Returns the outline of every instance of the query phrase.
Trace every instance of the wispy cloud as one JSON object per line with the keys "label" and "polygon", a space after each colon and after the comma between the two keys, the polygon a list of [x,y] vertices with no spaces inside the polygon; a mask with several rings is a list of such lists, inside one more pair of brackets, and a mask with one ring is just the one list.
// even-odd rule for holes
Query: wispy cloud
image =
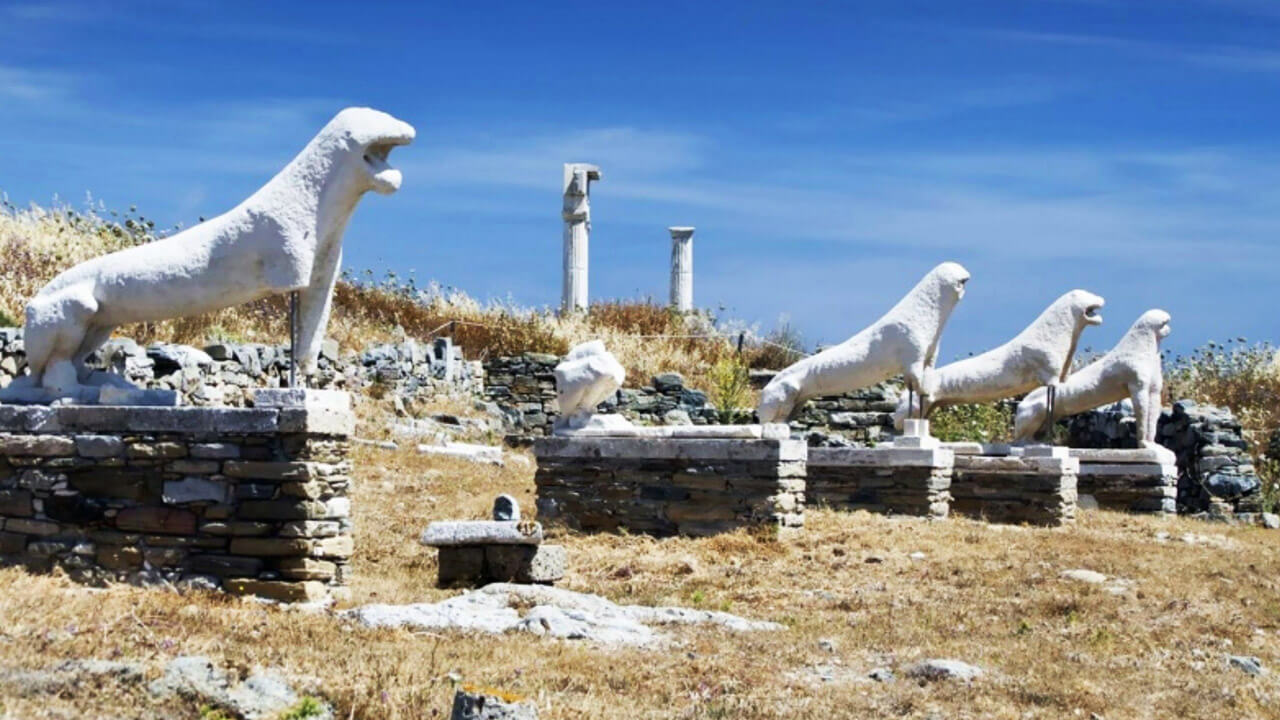
{"label": "wispy cloud", "polygon": [[47,70],[37,70],[0,65],[0,98],[31,104],[42,104],[65,100],[74,90],[81,79],[76,74]]}
{"label": "wispy cloud", "polygon": [[984,35],[1017,41],[1083,47],[1103,48],[1156,59],[1167,60],[1230,71],[1271,73],[1280,71],[1280,51],[1269,48],[1239,45],[1185,44],[1166,42],[1156,42],[1126,37],[1098,34],[1050,32],[1002,29],[985,29],[977,31]]}

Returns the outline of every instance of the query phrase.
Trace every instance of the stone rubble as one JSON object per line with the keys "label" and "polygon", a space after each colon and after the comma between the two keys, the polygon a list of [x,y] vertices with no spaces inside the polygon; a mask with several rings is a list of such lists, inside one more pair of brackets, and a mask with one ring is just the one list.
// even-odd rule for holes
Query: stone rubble
{"label": "stone rubble", "polygon": [[[181,656],[169,661],[162,677],[152,682],[147,688],[151,694],[160,697],[174,695],[226,709],[247,720],[271,720],[299,704],[303,699],[277,670],[256,668],[243,681],[232,683],[225,672],[205,656]],[[318,714],[308,716],[314,720],[333,720],[333,708],[321,701]]]}
{"label": "stone rubble", "polygon": [[[251,406],[255,388],[287,385],[289,370],[289,346],[254,343],[214,343],[202,349],[172,344],[154,344],[145,348],[128,338],[112,338],[86,361],[92,369],[114,371],[143,388],[179,391],[184,404],[202,406]],[[308,379],[308,386],[318,389],[340,389],[390,395],[398,410],[412,416],[416,408],[438,397],[467,398],[481,395],[483,384],[483,370],[479,362],[468,362],[449,338],[439,338],[427,343],[405,338],[397,342],[375,344],[361,352],[340,353],[336,342],[329,340],[323,344],[316,375]],[[26,359],[22,328],[0,328],[0,388],[6,387],[16,377],[25,373]]]}
{"label": "stone rubble", "polygon": [[617,605],[600,596],[544,586],[496,583],[440,602],[408,605],[368,605],[347,611],[342,615],[368,627],[405,627],[430,630],[468,630],[496,634],[517,631],[569,640],[582,640],[605,646],[628,646],[651,647],[661,645],[671,638],[649,626],[706,624],[741,632],[782,630],[784,626],[770,622],[754,621],[726,613],[673,607],[657,607]]}
{"label": "stone rubble", "polygon": [[494,689],[478,687],[471,685],[463,685],[456,691],[449,720],[537,720],[536,706],[532,703]]}
{"label": "stone rubble", "polygon": [[905,674],[909,677],[926,682],[951,679],[966,681],[971,681],[983,676],[983,670],[976,666],[954,659],[927,659],[908,668]]}
{"label": "stone rubble", "polygon": [[[1260,483],[1248,452],[1248,444],[1243,437],[1241,425],[1230,410],[1183,399],[1161,413],[1156,434],[1157,441],[1176,455],[1178,468],[1177,509],[1183,514],[1207,512],[1215,500],[1229,505],[1227,513],[1258,513],[1261,509]],[[1133,448],[1136,442],[1136,431],[1131,402],[1127,401],[1075,416],[1066,421],[1069,435],[1068,445],[1077,448]]]}

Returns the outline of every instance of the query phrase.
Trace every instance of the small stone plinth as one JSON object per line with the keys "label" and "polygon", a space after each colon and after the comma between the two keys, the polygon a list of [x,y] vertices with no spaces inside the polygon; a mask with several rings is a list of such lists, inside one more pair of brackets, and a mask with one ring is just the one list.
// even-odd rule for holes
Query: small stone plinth
{"label": "small stone plinth", "polygon": [[563,578],[567,563],[565,548],[559,545],[542,545],[542,526],[535,522],[501,521],[448,521],[431,523],[421,540],[424,545],[439,548],[437,585],[444,587],[460,584],[482,585],[491,582],[505,582],[551,584]]}
{"label": "small stone plinth", "polygon": [[749,438],[677,437],[548,437],[535,442],[538,517],[585,531],[628,531],[662,536],[677,535],[707,536],[749,526],[775,529],[782,537],[803,527],[806,446],[803,441],[772,437]]}
{"label": "small stone plinth", "polygon": [[1073,522],[1075,518],[1078,461],[1066,455],[1066,448],[1046,448],[1043,455],[1025,456],[1020,454],[998,455],[957,454],[951,482],[952,509],[959,513],[994,522],[1055,526]]}
{"label": "small stone plinth", "polygon": [[345,594],[353,548],[348,491],[352,469],[348,454],[353,418],[346,394],[326,391],[295,392],[253,408],[90,406],[0,406],[0,560],[43,572],[60,566],[75,580],[91,583],[173,584],[262,596],[283,601],[312,601]]}
{"label": "small stone plinth", "polygon": [[1099,508],[1132,513],[1168,515],[1176,514],[1178,472],[1175,458],[1171,452],[1148,449],[1072,449],[1069,454],[1079,462],[1077,488],[1080,496],[1091,496]]}
{"label": "small stone plinth", "polygon": [[806,493],[808,502],[846,511],[865,510],[870,512],[944,518],[948,515],[951,498],[949,490],[954,456],[950,450],[939,448],[902,448],[890,446],[865,448],[809,448],[808,455]]}

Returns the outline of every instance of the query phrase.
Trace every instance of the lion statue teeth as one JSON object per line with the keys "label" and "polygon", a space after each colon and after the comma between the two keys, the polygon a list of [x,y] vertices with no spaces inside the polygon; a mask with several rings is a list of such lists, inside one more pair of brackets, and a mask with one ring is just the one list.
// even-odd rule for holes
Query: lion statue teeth
{"label": "lion statue teeth", "polygon": [[151,322],[206,313],[270,296],[298,291],[301,332],[294,352],[304,372],[313,371],[327,323],[341,259],[343,234],[358,201],[369,190],[389,195],[401,187],[401,173],[386,161],[393,148],[413,141],[415,128],[385,113],[367,108],[348,108],[338,113],[283,170],[237,207],[187,230],[160,240],[95,258],[63,271],[30,299],[26,309],[25,341],[30,375],[14,382],[0,398],[21,397],[26,400],[95,402],[101,385],[133,388],[122,376],[89,372],[84,359],[108,339],[114,328],[127,323]]}

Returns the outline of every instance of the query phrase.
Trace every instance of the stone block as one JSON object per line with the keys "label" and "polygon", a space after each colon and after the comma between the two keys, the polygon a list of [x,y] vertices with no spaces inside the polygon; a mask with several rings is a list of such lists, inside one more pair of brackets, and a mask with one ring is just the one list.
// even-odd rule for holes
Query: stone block
{"label": "stone block", "polygon": [[49,536],[57,534],[60,529],[59,523],[26,518],[12,518],[4,521],[4,528],[7,532],[39,536]]}
{"label": "stone block", "polygon": [[229,460],[224,463],[223,474],[233,478],[269,481],[284,481],[288,480],[303,481],[324,476],[319,464],[304,462],[269,461]]}
{"label": "stone block", "polygon": [[123,455],[124,443],[120,437],[109,435],[103,435],[81,434],[74,437],[74,441],[76,452],[79,456],[87,458],[111,458]]}
{"label": "stone block", "polygon": [[477,582],[484,578],[485,556],[484,547],[439,547],[438,564],[438,582],[442,587],[458,582]]}
{"label": "stone block", "polygon": [[186,556],[186,551],[180,548],[152,548],[150,547],[143,550],[143,557],[147,564],[154,567],[176,567],[180,565],[182,561]]}
{"label": "stone block", "polygon": [[340,530],[340,524],[335,521],[295,521],[282,524],[278,534],[283,537],[298,537],[321,538],[336,536]]}
{"label": "stone block", "polygon": [[212,460],[235,459],[241,456],[241,447],[231,443],[199,443],[189,446],[189,453],[191,458]]}
{"label": "stone block", "polygon": [[138,502],[157,499],[152,493],[151,486],[147,480],[155,475],[144,471],[112,468],[92,469],[71,473],[68,479],[70,486],[87,495],[105,498],[116,498]]}
{"label": "stone block", "polygon": [[421,537],[422,544],[437,547],[497,544],[538,545],[542,540],[542,526],[538,523],[523,523],[512,521],[439,521],[431,523]]}
{"label": "stone block", "polygon": [[56,435],[0,435],[0,456],[26,456],[57,457],[72,456],[76,454],[76,448],[74,440],[68,437]]}
{"label": "stone block", "polygon": [[186,475],[212,475],[218,473],[220,466],[219,462],[210,460],[180,459],[167,463],[165,466],[166,471]]}
{"label": "stone block", "polygon": [[125,451],[126,457],[132,459],[172,459],[185,457],[187,453],[187,448],[185,444],[174,442],[156,442],[152,443],[141,442],[127,444]]}
{"label": "stone block", "polygon": [[189,568],[192,572],[215,575],[221,577],[254,577],[262,570],[263,562],[260,558],[230,556],[224,555],[201,554],[190,556],[188,564]]}
{"label": "stone block", "polygon": [[97,563],[103,567],[112,570],[129,570],[141,566],[143,558],[142,552],[139,548],[130,546],[107,546],[98,549],[96,557]]}
{"label": "stone block", "polygon": [[325,503],[307,500],[265,500],[263,501],[245,501],[240,506],[240,516],[246,519],[261,520],[296,520],[325,519],[329,517]]}
{"label": "stone block", "polygon": [[277,566],[282,576],[288,579],[297,580],[317,580],[328,581],[335,578],[338,566],[333,562],[311,558],[287,558],[280,561]]}
{"label": "stone block", "polygon": [[190,476],[177,480],[166,481],[163,485],[163,502],[170,504],[178,504],[198,502],[225,502],[228,498],[228,487],[227,483],[199,476]]}
{"label": "stone block", "polygon": [[33,493],[29,490],[0,490],[0,516],[11,517],[29,517],[33,515]]}
{"label": "stone block", "polygon": [[292,481],[283,483],[280,487],[281,494],[284,496],[318,500],[333,492],[328,482],[319,481],[299,482]]}
{"label": "stone block", "polygon": [[354,538],[349,535],[339,535],[339,536],[324,538],[312,541],[311,555],[318,557],[337,558],[349,558],[354,552]]}
{"label": "stone block", "polygon": [[14,532],[0,531],[0,555],[16,555],[24,553],[27,545],[27,535]]}
{"label": "stone block", "polygon": [[326,598],[329,592],[323,583],[316,581],[307,581],[293,582],[232,578],[225,581],[224,586],[228,592],[237,595],[251,595],[288,603],[301,602],[317,602]]}
{"label": "stone block", "polygon": [[564,546],[558,545],[521,546],[515,545],[486,545],[484,549],[486,579],[492,581],[530,583],[551,583],[563,578],[566,569],[567,557]]}
{"label": "stone block", "polygon": [[269,557],[304,556],[311,550],[312,544],[311,540],[299,538],[278,538],[238,537],[231,540],[229,548],[229,552],[234,555],[239,555]]}
{"label": "stone block", "polygon": [[195,514],[186,510],[158,507],[133,507],[122,510],[116,518],[116,527],[121,530],[163,534],[190,535],[195,533],[197,518]]}

